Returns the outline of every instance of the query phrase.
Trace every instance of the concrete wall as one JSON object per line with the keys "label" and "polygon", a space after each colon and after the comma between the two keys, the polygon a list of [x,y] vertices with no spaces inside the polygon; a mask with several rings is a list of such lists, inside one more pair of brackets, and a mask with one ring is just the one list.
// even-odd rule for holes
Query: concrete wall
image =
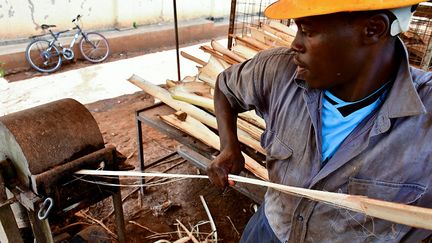
{"label": "concrete wall", "polygon": [[[173,17],[173,0],[0,0],[0,41],[23,38],[42,33],[39,26],[44,23],[57,25],[59,30],[66,29],[71,27],[71,20],[78,14],[83,15],[82,22],[85,29],[96,29],[131,28],[133,24],[142,25],[153,24],[172,21]],[[177,0],[177,10],[179,21],[203,17],[220,17],[229,15],[230,7],[230,0]]]}

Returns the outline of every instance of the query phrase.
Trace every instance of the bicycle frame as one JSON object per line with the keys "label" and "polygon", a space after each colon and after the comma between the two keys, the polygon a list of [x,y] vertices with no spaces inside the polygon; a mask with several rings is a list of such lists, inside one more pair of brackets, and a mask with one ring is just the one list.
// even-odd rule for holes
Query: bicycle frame
{"label": "bicycle frame", "polygon": [[[62,49],[64,48],[63,46],[58,39],[60,36],[62,34],[70,31],[71,30],[62,31],[55,33],[50,30],[49,30],[51,35],[53,38],[50,42],[49,47],[50,45],[50,47],[58,42],[58,46],[62,48]],[[79,36],[82,32],[82,31],[80,28],[75,34],[73,38],[71,44],[70,42],[69,48],[72,49],[75,44],[75,43]]]}
{"label": "bicycle frame", "polygon": [[[81,28],[75,21],[72,22],[76,25],[75,26],[74,28],[63,31],[62,31],[55,33],[51,30],[49,30],[49,31],[51,35],[54,39],[50,41],[49,46],[49,50],[51,50],[52,46],[56,44],[57,41],[58,43],[58,45],[61,49],[63,54],[64,54],[63,50],[65,49],[61,43],[58,39],[59,38],[61,34],[68,32],[72,30],[78,29],[79,30],[75,33],[73,38],[68,48],[73,53],[73,48],[77,40],[80,35],[87,40],[87,38],[86,34]],[[95,47],[94,44],[90,42],[90,44],[94,47]]]}

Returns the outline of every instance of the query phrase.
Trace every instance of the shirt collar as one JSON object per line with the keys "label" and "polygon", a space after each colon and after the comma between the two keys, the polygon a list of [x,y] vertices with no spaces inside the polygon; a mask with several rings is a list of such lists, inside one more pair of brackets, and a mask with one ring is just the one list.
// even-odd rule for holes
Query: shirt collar
{"label": "shirt collar", "polygon": [[413,116],[427,113],[426,109],[418,94],[417,90],[413,81],[409,65],[408,57],[408,53],[406,47],[398,36],[397,43],[401,48],[403,57],[400,65],[398,71],[394,84],[390,91],[386,100],[383,105],[383,110],[386,114],[388,118],[395,118],[409,116]]}
{"label": "shirt collar", "polygon": [[[409,116],[413,116],[427,113],[426,109],[423,104],[423,103],[418,95],[415,85],[412,78],[408,60],[408,53],[406,48],[399,36],[396,41],[402,51],[401,55],[402,55],[401,61],[396,78],[387,98],[382,107],[380,114],[387,118],[395,118]],[[295,72],[294,77],[295,82],[299,87],[308,91],[312,91],[304,80],[297,78],[297,72]]]}

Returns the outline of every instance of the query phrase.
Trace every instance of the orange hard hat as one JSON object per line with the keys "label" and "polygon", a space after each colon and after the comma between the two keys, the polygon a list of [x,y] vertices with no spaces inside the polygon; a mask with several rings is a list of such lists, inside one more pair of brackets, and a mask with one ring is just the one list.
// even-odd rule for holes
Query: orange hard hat
{"label": "orange hard hat", "polygon": [[266,17],[273,19],[291,19],[311,16],[328,14],[340,12],[366,11],[371,10],[392,9],[415,5],[426,0],[279,0],[266,8],[265,13]]}

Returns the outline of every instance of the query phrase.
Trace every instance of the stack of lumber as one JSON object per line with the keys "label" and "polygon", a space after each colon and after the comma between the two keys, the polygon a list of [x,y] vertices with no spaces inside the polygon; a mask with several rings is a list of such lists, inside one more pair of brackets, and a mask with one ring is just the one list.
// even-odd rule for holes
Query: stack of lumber
{"label": "stack of lumber", "polygon": [[432,39],[432,3],[424,2],[419,5],[414,13],[414,17],[411,21],[410,30],[400,35],[402,39],[406,45],[410,56],[410,63],[414,65],[427,65],[425,64],[431,60],[425,60],[431,57],[427,55],[430,51]]}
{"label": "stack of lumber", "polygon": [[403,41],[407,47],[408,51],[409,52],[411,56],[410,57],[411,61],[415,60],[419,60],[416,62],[421,62],[421,61],[424,56],[426,52],[427,46],[427,42],[419,34],[412,30],[408,30],[410,31],[403,33],[400,35]]}
{"label": "stack of lumber", "polygon": [[[163,121],[196,138],[214,149],[220,150],[219,136],[210,129],[217,130],[217,123],[214,115],[213,92],[218,75],[232,65],[243,62],[253,57],[260,51],[281,46],[289,47],[295,35],[295,31],[288,27],[276,21],[271,21],[267,23],[262,23],[260,28],[250,27],[250,35],[244,36],[233,36],[237,43],[229,50],[216,41],[211,41],[211,46],[201,46],[200,49],[211,55],[207,62],[182,51],[182,56],[196,63],[198,71],[197,75],[193,77],[189,76],[180,81],[168,80],[166,84],[167,89],[154,85],[134,74],[129,81],[177,111],[173,114],[160,117]],[[266,126],[264,120],[253,111],[239,114],[238,123],[238,137],[241,143],[264,155],[267,153],[260,145],[260,138]],[[267,180],[268,174],[266,168],[243,152],[245,159],[245,167],[259,178]]]}

